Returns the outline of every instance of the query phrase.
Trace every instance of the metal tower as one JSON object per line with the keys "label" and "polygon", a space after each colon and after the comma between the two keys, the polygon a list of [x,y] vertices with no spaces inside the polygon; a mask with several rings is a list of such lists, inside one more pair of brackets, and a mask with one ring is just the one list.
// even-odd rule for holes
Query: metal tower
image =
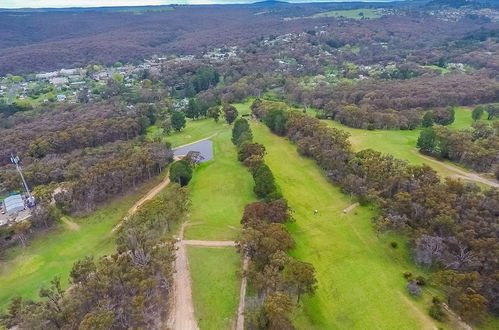
{"label": "metal tower", "polygon": [[21,167],[19,163],[20,159],[18,156],[11,155],[10,159],[13,164],[15,164],[16,168],[20,175],[25,189],[29,199],[30,200],[34,199],[33,198],[30,191],[28,186],[23,175]]}

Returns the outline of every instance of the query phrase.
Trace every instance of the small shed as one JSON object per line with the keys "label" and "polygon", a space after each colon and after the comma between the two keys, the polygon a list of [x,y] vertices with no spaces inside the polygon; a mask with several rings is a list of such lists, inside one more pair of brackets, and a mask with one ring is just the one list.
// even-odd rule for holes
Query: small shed
{"label": "small shed", "polygon": [[19,195],[15,195],[5,198],[4,203],[7,215],[12,215],[25,209],[25,205],[22,196],[18,194]]}

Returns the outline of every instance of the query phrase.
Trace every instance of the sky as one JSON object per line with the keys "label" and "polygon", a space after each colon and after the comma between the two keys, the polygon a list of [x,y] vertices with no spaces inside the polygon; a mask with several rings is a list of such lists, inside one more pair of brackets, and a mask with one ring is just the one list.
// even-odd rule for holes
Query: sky
{"label": "sky", "polygon": [[[216,3],[220,4],[227,3],[252,3],[260,0],[0,0],[0,8],[50,8],[73,7],[93,7],[116,6],[137,6],[154,5],[177,4],[209,4]],[[306,0],[292,0],[288,2],[309,2]],[[342,0],[346,2],[355,0]],[[376,1],[374,0],[363,0],[366,1]],[[327,0],[331,2],[336,0]]]}

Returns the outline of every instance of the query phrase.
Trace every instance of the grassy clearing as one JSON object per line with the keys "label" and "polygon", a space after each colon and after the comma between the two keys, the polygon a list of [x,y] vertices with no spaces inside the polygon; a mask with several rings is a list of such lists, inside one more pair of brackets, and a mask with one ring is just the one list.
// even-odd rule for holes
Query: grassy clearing
{"label": "grassy clearing", "polygon": [[424,65],[426,66],[422,66],[422,67],[430,69],[437,70],[439,71],[441,75],[446,74],[452,71],[449,70],[449,69],[435,65]]}
{"label": "grassy clearing", "polygon": [[47,285],[54,276],[60,276],[65,287],[66,286],[70,269],[75,261],[88,255],[92,255],[96,258],[114,252],[114,238],[110,231],[116,223],[120,221],[132,205],[162,179],[158,177],[145,184],[137,191],[127,196],[118,198],[102,208],[84,217],[78,218],[66,218],[78,225],[79,229],[69,228],[67,224],[60,224],[52,230],[37,237],[25,248],[17,247],[9,249],[3,257],[0,264],[0,310],[5,308],[12,297],[19,296],[30,298],[36,298],[40,287]]}
{"label": "grassy clearing", "polygon": [[[371,131],[363,129],[356,129],[345,126],[336,121],[324,120],[330,127],[334,127],[348,132],[351,135],[349,139],[355,151],[370,148],[381,152],[390,154],[397,158],[405,160],[412,164],[426,164],[432,167],[442,176],[451,176],[457,173],[443,166],[425,159],[420,155],[416,147],[417,140],[422,129],[408,130],[375,130]],[[462,107],[455,107],[455,122],[447,127],[452,129],[466,129],[471,128],[472,122],[470,109]],[[458,164],[446,160],[445,163],[464,169]]]}
{"label": "grassy clearing", "polygon": [[365,8],[363,9],[345,10],[341,10],[331,11],[320,13],[313,16],[317,18],[326,17],[343,17],[353,19],[358,19],[367,18],[372,19],[382,17],[378,10],[374,9],[369,9]]}
{"label": "grassy clearing", "polygon": [[214,147],[214,160],[204,163],[197,167],[189,185],[192,205],[189,221],[198,225],[187,227],[184,235],[188,239],[223,240],[234,240],[237,236],[241,218],[245,205],[255,200],[253,189],[253,180],[247,169],[238,162],[236,150],[230,140],[231,134],[231,126],[226,126],[218,135],[212,139]]}
{"label": "grassy clearing", "polygon": [[240,280],[237,273],[240,268],[240,255],[232,248],[212,248],[188,246],[187,249],[188,254],[190,271],[193,283],[193,297],[195,308],[195,312],[199,327],[203,330],[207,330],[230,329],[235,318],[239,296],[239,292]]}
{"label": "grassy clearing", "polygon": [[[411,271],[415,274],[423,274],[410,261],[404,239],[394,234],[378,234],[374,231],[371,220],[377,211],[369,207],[358,207],[345,216],[341,211],[355,202],[331,184],[312,161],[299,156],[294,145],[281,138],[271,134],[262,124],[253,121],[252,125],[256,141],[265,144],[267,151],[266,161],[273,171],[277,181],[294,212],[295,222],[287,226],[298,244],[291,254],[300,259],[312,263],[316,266],[319,288],[314,298],[306,297],[302,302],[294,318],[295,325],[300,329],[332,329],[336,328],[361,329],[413,329],[432,328],[434,324],[423,307],[427,298],[413,299],[405,291],[406,282],[402,275],[403,271]],[[391,241],[399,241],[399,248],[395,249],[388,246]],[[319,215],[313,216],[313,209],[319,210]]]}
{"label": "grassy clearing", "polygon": [[186,127],[180,132],[176,132],[167,136],[163,134],[163,129],[156,126],[151,126],[148,128],[146,138],[151,139],[160,138],[164,141],[170,142],[173,148],[186,144],[205,138],[224,129],[228,125],[224,125],[223,118],[217,123],[212,119],[187,120]]}

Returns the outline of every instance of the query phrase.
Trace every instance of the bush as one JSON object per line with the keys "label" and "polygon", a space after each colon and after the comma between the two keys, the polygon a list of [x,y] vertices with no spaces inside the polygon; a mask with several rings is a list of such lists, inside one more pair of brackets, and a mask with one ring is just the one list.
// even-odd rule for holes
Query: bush
{"label": "bush", "polygon": [[419,297],[421,294],[421,287],[416,283],[417,282],[413,280],[409,282],[406,287],[409,293],[413,296]]}
{"label": "bush", "polygon": [[398,247],[398,243],[393,241],[390,243],[390,246],[393,248],[397,248]]}
{"label": "bush", "polygon": [[182,186],[184,186],[188,184],[192,177],[192,165],[188,162],[184,160],[181,160],[176,162],[171,165],[169,177],[170,176],[170,181],[178,183]]}
{"label": "bush", "polygon": [[232,131],[232,143],[238,146],[240,145],[245,141],[251,141],[252,139],[252,134],[247,120],[243,118],[240,118],[235,121]]}
{"label": "bush", "polygon": [[254,170],[253,177],[255,182],[254,191],[258,197],[263,199],[268,197],[277,191],[273,175],[269,167],[265,164],[261,164]]}
{"label": "bush", "polygon": [[416,283],[420,286],[422,286],[426,285],[426,281],[425,277],[424,277],[420,275],[415,278]]}
{"label": "bush", "polygon": [[[433,303],[429,310],[429,315],[433,318],[439,321],[443,321],[445,315],[439,299],[437,297],[434,297],[433,299]],[[437,298],[439,302],[435,302],[435,298]]]}
{"label": "bush", "polygon": [[251,156],[258,156],[262,158],[265,154],[265,148],[262,144],[256,143],[252,143],[248,141],[244,141],[241,145],[238,151],[238,160],[242,162],[244,161]]}
{"label": "bush", "polygon": [[404,278],[408,280],[411,280],[412,278],[412,273],[408,271],[407,271],[403,273]]}
{"label": "bush", "polygon": [[244,158],[243,165],[249,168],[250,172],[254,173],[253,172],[257,169],[256,168],[262,164],[263,164],[263,157],[258,155],[253,155],[249,157],[245,159]]}
{"label": "bush", "polygon": [[287,116],[285,111],[280,109],[274,109],[269,111],[268,111],[263,120],[266,125],[270,128],[270,130],[278,135],[283,135],[286,133],[287,123]]}

